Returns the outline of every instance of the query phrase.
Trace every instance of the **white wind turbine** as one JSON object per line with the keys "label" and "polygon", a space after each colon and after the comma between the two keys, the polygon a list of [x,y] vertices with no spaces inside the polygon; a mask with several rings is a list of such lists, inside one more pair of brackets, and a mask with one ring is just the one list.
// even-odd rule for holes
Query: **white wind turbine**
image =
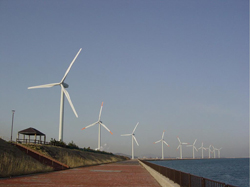
{"label": "white wind turbine", "polygon": [[209,158],[211,158],[210,154],[212,151],[211,150],[211,146],[213,145],[209,145],[209,147],[205,149],[208,149],[209,154]]}
{"label": "white wind turbine", "polygon": [[222,148],[218,149],[217,148],[218,154],[218,158],[220,158],[220,151]]}
{"label": "white wind turbine", "polygon": [[197,140],[196,138],[194,142],[192,145],[187,145],[187,147],[193,147],[193,160],[195,158],[194,151],[194,150],[198,151],[196,147],[195,148],[195,144]]}
{"label": "white wind turbine", "polygon": [[136,143],[139,147],[139,145],[135,137],[135,134],[134,133],[139,123],[140,122],[138,122],[135,127],[131,134],[124,134],[120,136],[131,136],[132,138],[132,159],[134,159],[134,152],[133,141],[134,139]]}
{"label": "white wind turbine", "polygon": [[202,144],[200,148],[198,148],[198,150],[201,149],[202,151],[202,160],[204,158],[203,155],[203,150],[207,150],[205,149],[207,148],[203,147],[203,141]]}
{"label": "white wind turbine", "polygon": [[214,154],[214,158],[216,158],[216,152],[214,151],[218,150],[213,146],[211,147],[213,147],[213,151],[212,151]]}
{"label": "white wind turbine", "polygon": [[180,159],[182,159],[182,145],[187,145],[188,143],[181,142],[178,136],[177,137],[177,138],[179,142],[179,146],[177,147],[177,151],[180,147]]}
{"label": "white wind turbine", "polygon": [[98,121],[83,128],[81,129],[83,130],[92,126],[95,126],[93,125],[99,124],[99,128],[98,141],[98,148],[96,149],[100,150],[101,144],[101,126],[103,126],[106,130],[112,134],[114,134],[102,123],[101,119],[101,115],[103,104],[103,102],[102,102],[99,115]]}
{"label": "white wind turbine", "polygon": [[64,95],[65,95],[76,117],[78,117],[77,113],[76,112],[72,102],[71,101],[69,94],[65,88],[67,88],[70,86],[64,82],[72,66],[82,49],[81,47],[80,49],[73,60],[69,66],[62,79],[59,83],[54,83],[42,85],[30,87],[27,88],[29,89],[44,88],[48,88],[59,85],[60,87],[61,85],[61,93],[60,106],[60,110],[59,127],[59,141],[63,141],[63,130],[64,112]]}
{"label": "white wind turbine", "polygon": [[164,142],[169,148],[169,145],[165,142],[163,138],[164,136],[165,130],[164,130],[162,135],[162,139],[158,141],[154,142],[154,144],[157,143],[162,142],[162,159],[164,159],[164,155],[163,144]]}

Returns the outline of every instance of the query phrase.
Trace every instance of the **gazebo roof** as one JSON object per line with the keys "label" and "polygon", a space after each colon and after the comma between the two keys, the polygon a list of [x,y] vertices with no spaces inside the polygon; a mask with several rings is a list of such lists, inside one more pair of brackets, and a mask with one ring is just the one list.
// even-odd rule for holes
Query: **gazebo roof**
{"label": "gazebo roof", "polygon": [[45,134],[41,132],[34,128],[30,127],[31,128],[28,128],[18,132],[19,134],[30,135],[41,135],[45,136]]}

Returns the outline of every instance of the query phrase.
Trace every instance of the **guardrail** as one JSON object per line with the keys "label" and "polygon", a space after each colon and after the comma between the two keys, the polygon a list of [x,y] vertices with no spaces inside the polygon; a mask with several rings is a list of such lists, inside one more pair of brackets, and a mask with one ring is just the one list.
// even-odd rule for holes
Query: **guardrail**
{"label": "guardrail", "polygon": [[27,144],[31,143],[36,144],[51,144],[49,142],[41,141],[43,140],[31,139],[22,139],[16,138],[16,142],[19,143]]}
{"label": "guardrail", "polygon": [[153,169],[161,174],[166,177],[178,184],[182,187],[235,187],[237,186],[230,185],[220,182],[205,178],[197,176],[187,173],[169,168],[162,166],[154,164],[144,160],[139,160],[142,162]]}

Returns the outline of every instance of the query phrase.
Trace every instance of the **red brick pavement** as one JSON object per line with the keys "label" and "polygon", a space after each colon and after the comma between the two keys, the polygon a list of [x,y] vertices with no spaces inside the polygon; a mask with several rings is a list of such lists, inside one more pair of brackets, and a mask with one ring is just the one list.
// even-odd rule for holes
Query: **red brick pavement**
{"label": "red brick pavement", "polygon": [[12,179],[0,179],[0,186],[48,186],[50,187],[55,186],[99,186],[130,187],[158,187],[160,186],[154,178],[136,161],[125,161],[111,164],[107,164],[95,166],[85,167],[53,172],[41,174],[11,178]]}

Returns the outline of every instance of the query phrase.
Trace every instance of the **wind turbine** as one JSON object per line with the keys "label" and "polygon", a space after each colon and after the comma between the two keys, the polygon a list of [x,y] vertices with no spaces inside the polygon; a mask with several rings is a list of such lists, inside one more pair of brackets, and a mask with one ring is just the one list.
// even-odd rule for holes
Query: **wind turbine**
{"label": "wind turbine", "polygon": [[64,95],[65,95],[76,117],[78,117],[77,113],[76,112],[72,102],[71,101],[69,94],[65,88],[67,88],[70,86],[64,82],[72,66],[82,49],[81,47],[80,49],[69,66],[62,79],[59,83],[54,83],[42,85],[30,87],[27,88],[29,89],[44,88],[48,88],[59,85],[61,88],[61,93],[60,106],[60,110],[59,127],[59,141],[63,141],[63,130],[64,112]]}
{"label": "wind turbine", "polygon": [[180,159],[182,159],[182,145],[187,145],[188,143],[181,142],[178,136],[177,137],[177,138],[179,142],[179,146],[177,147],[177,151],[180,147]]}
{"label": "wind turbine", "polygon": [[211,147],[213,147],[213,151],[212,151],[214,154],[214,158],[216,158],[216,152],[214,151],[218,150],[213,146]]}
{"label": "wind turbine", "polygon": [[208,149],[209,154],[209,158],[212,158],[210,156],[210,152],[213,152],[211,150],[211,146],[213,145],[209,145],[209,147],[205,149]]}
{"label": "wind turbine", "polygon": [[165,143],[169,148],[169,145],[165,142],[163,138],[164,136],[165,130],[164,130],[162,135],[162,139],[158,141],[154,142],[154,144],[157,143],[162,142],[162,159],[164,159],[164,154],[163,147],[163,143]]}
{"label": "wind turbine", "polygon": [[124,134],[120,136],[131,136],[132,138],[132,159],[134,159],[134,150],[133,141],[134,139],[136,143],[139,147],[139,145],[135,137],[135,134],[134,133],[139,123],[140,122],[138,122],[135,127],[131,134]]}
{"label": "wind turbine", "polygon": [[203,158],[203,150],[207,150],[205,149],[207,148],[203,147],[203,141],[202,144],[200,148],[198,148],[198,150],[201,149],[202,151],[202,160]]}
{"label": "wind turbine", "polygon": [[81,129],[83,130],[90,127],[96,125],[94,124],[99,124],[99,128],[98,141],[98,148],[96,149],[100,150],[101,144],[101,126],[103,126],[106,130],[112,134],[114,134],[102,123],[101,119],[101,115],[103,104],[103,102],[102,102],[99,115],[98,121],[83,128]]}
{"label": "wind turbine", "polygon": [[196,147],[195,148],[195,144],[197,140],[196,138],[194,142],[192,145],[187,145],[187,147],[193,147],[193,160],[195,158],[194,151],[194,150],[198,151]]}
{"label": "wind turbine", "polygon": [[218,154],[218,158],[220,158],[220,151],[222,148],[218,149],[217,148]]}

